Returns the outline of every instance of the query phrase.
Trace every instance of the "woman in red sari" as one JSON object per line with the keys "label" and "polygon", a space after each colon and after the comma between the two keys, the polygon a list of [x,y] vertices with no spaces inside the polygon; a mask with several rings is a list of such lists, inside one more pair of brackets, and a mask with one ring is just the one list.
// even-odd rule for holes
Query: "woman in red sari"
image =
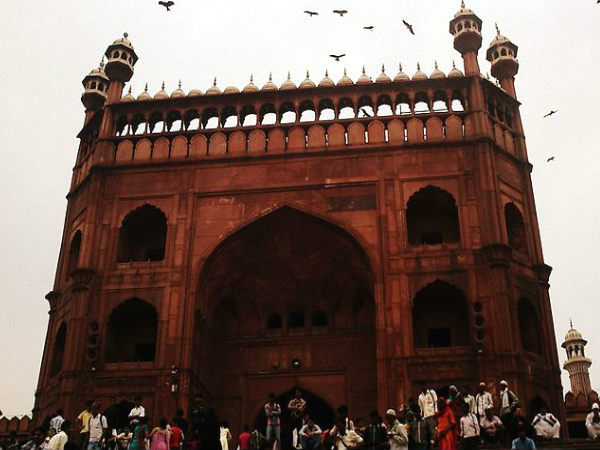
{"label": "woman in red sari", "polygon": [[439,449],[442,450],[457,450],[458,444],[457,425],[456,420],[451,408],[448,406],[445,398],[440,397],[438,401],[438,412],[436,413],[437,419],[437,433]]}

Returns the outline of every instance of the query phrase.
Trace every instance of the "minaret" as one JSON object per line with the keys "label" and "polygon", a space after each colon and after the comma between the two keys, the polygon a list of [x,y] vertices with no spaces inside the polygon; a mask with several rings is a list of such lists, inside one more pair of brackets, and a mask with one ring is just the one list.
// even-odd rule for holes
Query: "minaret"
{"label": "minaret", "polygon": [[454,37],[454,48],[461,53],[464,61],[464,71],[466,76],[480,76],[480,71],[477,56],[479,50],[482,44],[482,34],[481,36],[482,21],[476,16],[472,10],[466,8],[464,1],[461,1],[461,8],[450,22],[450,32]]}
{"label": "minaret", "polygon": [[106,74],[110,80],[107,102],[110,104],[120,102],[125,82],[127,82],[132,78],[134,71],[134,66],[138,58],[131,43],[128,39],[128,34],[124,33],[122,38],[117,39],[106,50],[105,55],[108,59],[105,70]]}
{"label": "minaret", "polygon": [[571,321],[571,327],[565,337],[565,341],[561,346],[566,349],[567,359],[562,367],[569,372],[571,387],[571,392],[576,396],[582,392],[587,397],[592,390],[590,381],[589,368],[592,363],[590,359],[585,357],[585,347],[587,343],[579,332],[574,329]]}
{"label": "minaret", "polygon": [[491,75],[498,79],[502,88],[510,95],[516,99],[516,94],[514,84],[514,76],[518,73],[519,65],[517,58],[518,47],[507,38],[501,34],[497,24],[496,25],[496,36],[491,42],[486,55],[487,60],[491,62]]}
{"label": "minaret", "polygon": [[85,122],[87,123],[92,116],[94,112],[102,108],[106,101],[109,83],[109,79],[104,70],[104,58],[98,68],[93,70],[83,79],[82,83],[85,89],[82,95],[81,100],[86,109],[86,118]]}

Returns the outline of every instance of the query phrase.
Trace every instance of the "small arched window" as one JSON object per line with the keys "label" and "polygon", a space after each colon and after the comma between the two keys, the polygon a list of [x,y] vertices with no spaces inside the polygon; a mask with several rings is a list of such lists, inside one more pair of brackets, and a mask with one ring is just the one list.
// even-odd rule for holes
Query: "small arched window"
{"label": "small arched window", "polygon": [[54,376],[59,373],[62,369],[66,343],[67,328],[65,323],[62,323],[57,332],[55,337],[52,356],[50,370],[50,375]]}
{"label": "small arched window", "polygon": [[408,201],[406,215],[408,239],[410,245],[429,245],[460,241],[460,235],[458,211],[454,198],[445,190],[429,185],[415,193]]}
{"label": "small arched window", "polygon": [[291,328],[303,328],[305,325],[305,318],[304,314],[300,311],[294,311],[290,313],[288,320],[288,327]]}
{"label": "small arched window", "polygon": [[74,235],[72,239],[70,244],[67,264],[66,276],[69,277],[73,271],[77,268],[79,264],[79,260],[82,238],[82,233],[79,229]]}
{"label": "small arched window", "polygon": [[524,220],[520,211],[514,203],[510,202],[505,205],[504,210],[505,221],[507,232],[509,246],[516,250],[526,250],[526,240]]}
{"label": "small arched window", "polygon": [[282,327],[282,320],[281,315],[280,315],[276,313],[272,313],[267,319],[267,329],[281,329]]}
{"label": "small arched window", "polygon": [[521,298],[518,303],[518,316],[522,347],[526,350],[540,355],[542,351],[541,344],[541,336],[539,320],[537,309],[533,303],[528,298]]}
{"label": "small arched window", "polygon": [[118,262],[160,261],[164,259],[167,229],[167,220],[165,214],[159,209],[150,205],[145,205],[128,214],[123,221],[119,231],[118,248]]}
{"label": "small arched window", "polygon": [[325,312],[321,310],[317,310],[312,314],[311,323],[313,327],[323,327],[327,326],[327,316]]}
{"label": "small arched window", "polygon": [[155,360],[158,321],[157,313],[154,307],[145,301],[137,298],[132,298],[122,303],[113,310],[109,317],[106,341],[106,362],[146,362]]}

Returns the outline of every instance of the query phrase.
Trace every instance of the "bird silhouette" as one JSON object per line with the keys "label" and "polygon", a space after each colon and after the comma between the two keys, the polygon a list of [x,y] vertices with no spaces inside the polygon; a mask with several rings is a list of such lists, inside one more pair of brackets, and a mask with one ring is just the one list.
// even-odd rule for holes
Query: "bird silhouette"
{"label": "bird silhouette", "polygon": [[328,55],[336,60],[334,61],[338,61],[339,62],[341,57],[347,56],[344,54],[337,55],[333,54]]}
{"label": "bird silhouette", "polygon": [[551,158],[550,156],[547,160],[547,164],[548,163],[555,160],[555,158],[553,155]]}
{"label": "bird silhouette", "polygon": [[405,20],[403,20],[403,23],[407,29],[408,29],[411,34],[415,35],[415,33],[412,25]]}
{"label": "bird silhouette", "polygon": [[363,108],[360,108],[360,111],[363,115],[363,117],[372,117],[372,115],[367,111]]}
{"label": "bird silhouette", "polygon": [[308,16],[312,17],[319,14],[319,13],[315,11],[305,10],[304,13],[310,15]]}
{"label": "bird silhouette", "polygon": [[158,0],[158,4],[164,6],[168,12],[169,10],[170,12],[170,8],[176,4],[172,1],[171,0],[167,1],[161,1],[163,0],[159,1]]}
{"label": "bird silhouette", "polygon": [[371,26],[364,26],[363,29],[371,31],[373,31],[374,27],[375,26],[369,25]]}
{"label": "bird silhouette", "polygon": [[334,10],[333,11],[334,14],[339,14],[341,18],[342,17],[349,12],[346,10],[336,10],[338,9]]}
{"label": "bird silhouette", "polygon": [[543,118],[549,117],[557,113],[559,111],[557,110],[551,110],[551,111],[543,116]]}

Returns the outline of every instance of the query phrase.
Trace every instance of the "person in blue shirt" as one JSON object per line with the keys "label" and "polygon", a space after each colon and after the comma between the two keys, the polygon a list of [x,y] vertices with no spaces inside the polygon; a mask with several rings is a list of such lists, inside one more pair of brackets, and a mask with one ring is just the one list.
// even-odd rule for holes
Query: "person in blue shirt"
{"label": "person in blue shirt", "polygon": [[513,440],[511,450],[537,450],[534,441],[527,436],[527,432],[524,428],[519,429],[519,434],[517,438]]}

